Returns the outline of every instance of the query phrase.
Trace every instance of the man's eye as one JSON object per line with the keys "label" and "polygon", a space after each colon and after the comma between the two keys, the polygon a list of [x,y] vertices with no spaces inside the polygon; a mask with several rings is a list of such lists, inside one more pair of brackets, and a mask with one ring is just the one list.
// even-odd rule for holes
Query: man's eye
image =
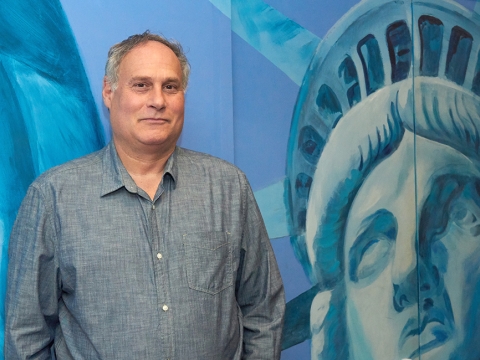
{"label": "man's eye", "polygon": [[144,83],[137,83],[133,85],[138,88],[142,88],[146,87],[146,84]]}
{"label": "man's eye", "polygon": [[164,88],[167,92],[172,93],[177,92],[179,90],[179,86],[175,84],[168,84],[164,86]]}

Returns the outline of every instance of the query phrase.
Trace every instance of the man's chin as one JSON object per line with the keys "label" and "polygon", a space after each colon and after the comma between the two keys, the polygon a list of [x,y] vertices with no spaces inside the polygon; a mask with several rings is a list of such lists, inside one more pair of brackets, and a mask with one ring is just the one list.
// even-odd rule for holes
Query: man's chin
{"label": "man's chin", "polygon": [[170,139],[160,138],[156,137],[158,138],[145,138],[140,140],[140,143],[145,146],[148,147],[162,149],[167,149],[174,148],[176,142],[174,142]]}

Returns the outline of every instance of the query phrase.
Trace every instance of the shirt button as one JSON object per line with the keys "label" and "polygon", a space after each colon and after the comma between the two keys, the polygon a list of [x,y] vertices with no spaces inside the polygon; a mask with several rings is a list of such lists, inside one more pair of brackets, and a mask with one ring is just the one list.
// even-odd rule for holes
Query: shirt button
{"label": "shirt button", "polygon": [[162,257],[163,257],[161,253],[157,253],[157,255],[156,255],[158,259],[162,259]]}
{"label": "shirt button", "polygon": [[163,305],[162,309],[164,310],[162,311],[166,311],[165,312],[169,310],[167,309],[169,309],[167,305]]}

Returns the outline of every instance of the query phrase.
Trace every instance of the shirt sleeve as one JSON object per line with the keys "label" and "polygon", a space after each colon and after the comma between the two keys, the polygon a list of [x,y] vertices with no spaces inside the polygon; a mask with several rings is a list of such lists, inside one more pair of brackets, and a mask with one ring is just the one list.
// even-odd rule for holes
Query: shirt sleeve
{"label": "shirt sleeve", "polygon": [[245,214],[243,226],[242,248],[240,252],[240,263],[237,275],[236,288],[237,301],[242,312],[244,333],[242,359],[280,359],[282,331],[285,309],[285,301],[283,285],[270,241],[258,207],[251,189],[246,179],[244,179],[244,196]]}
{"label": "shirt sleeve", "polygon": [[54,240],[55,236],[52,206],[48,207],[43,196],[37,188],[31,185],[20,208],[10,237],[9,250],[9,262],[7,284],[7,293],[5,302],[6,312],[4,355],[6,359],[12,360],[21,359],[52,359],[51,354],[55,332],[58,322],[58,302],[60,291],[57,261],[55,255]]}

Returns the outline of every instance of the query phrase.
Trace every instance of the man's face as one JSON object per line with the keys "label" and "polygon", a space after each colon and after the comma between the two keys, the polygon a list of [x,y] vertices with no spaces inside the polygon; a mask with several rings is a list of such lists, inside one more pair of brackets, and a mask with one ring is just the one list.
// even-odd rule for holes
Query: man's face
{"label": "man's face", "polygon": [[[353,202],[346,225],[344,251],[346,295],[346,319],[352,359],[387,359],[418,358],[420,354],[422,359],[480,359],[477,342],[480,335],[479,327],[480,265],[480,175],[476,167],[467,157],[448,147],[413,135],[407,131],[398,150],[375,168],[366,179]],[[416,140],[416,157],[413,149]]]}
{"label": "man's face", "polygon": [[113,90],[108,82],[104,81],[103,93],[104,103],[110,111],[110,120],[114,139],[116,146],[130,152],[159,151],[166,153],[173,152],[176,143],[182,130],[184,119],[184,91],[181,86],[182,80],[182,72],[179,60],[170,48],[156,41],[149,41],[132,49],[122,60],[119,67],[117,88]]}

